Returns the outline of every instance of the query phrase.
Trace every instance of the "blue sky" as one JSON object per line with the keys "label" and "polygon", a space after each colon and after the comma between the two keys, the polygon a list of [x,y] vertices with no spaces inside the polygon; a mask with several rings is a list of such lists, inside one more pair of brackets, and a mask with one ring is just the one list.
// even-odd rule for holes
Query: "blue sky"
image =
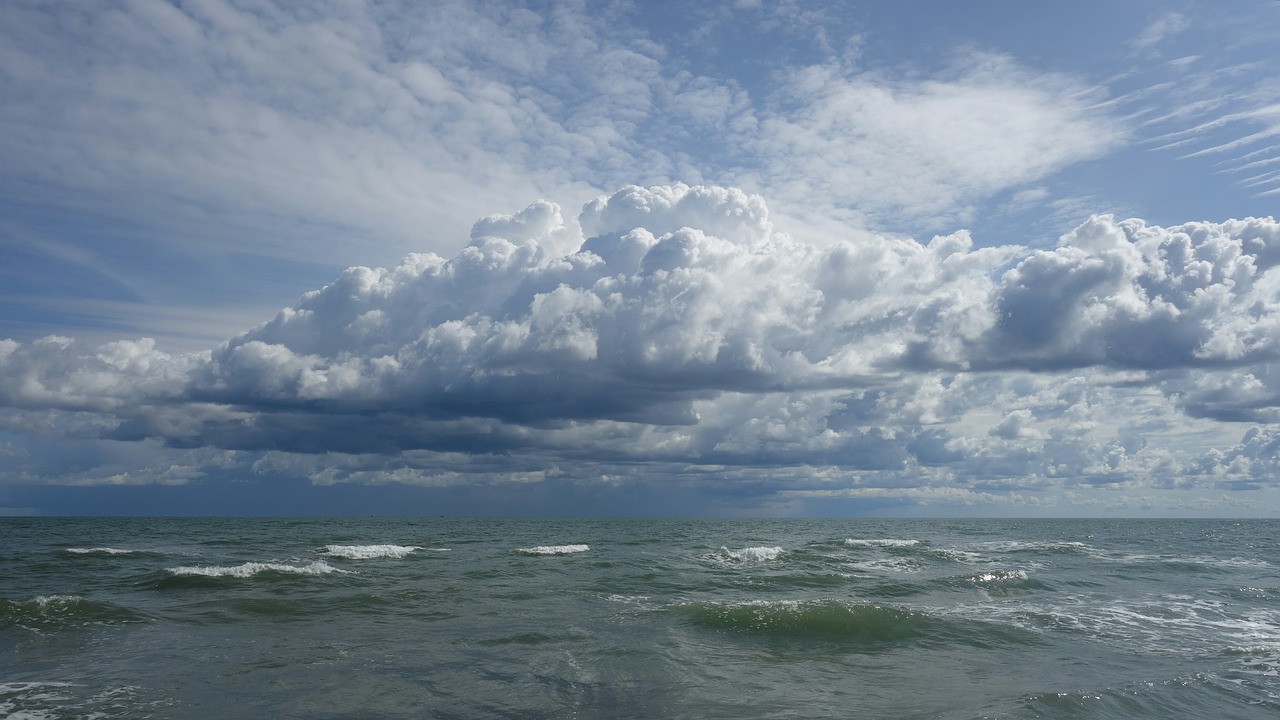
{"label": "blue sky", "polygon": [[141,1],[104,3],[9,2],[0,9],[0,513],[384,514],[1151,515],[1275,516],[1280,510],[1280,223],[1280,3],[1264,0],[1052,4],[999,2],[294,3]]}

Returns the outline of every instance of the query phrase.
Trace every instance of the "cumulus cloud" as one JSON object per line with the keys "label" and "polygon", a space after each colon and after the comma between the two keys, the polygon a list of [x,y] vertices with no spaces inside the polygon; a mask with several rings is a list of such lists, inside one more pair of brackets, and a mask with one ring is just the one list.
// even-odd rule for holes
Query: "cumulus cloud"
{"label": "cumulus cloud", "polygon": [[1239,443],[1230,447],[1210,450],[1191,464],[1190,472],[1195,475],[1204,475],[1230,489],[1253,489],[1273,483],[1280,466],[1280,429],[1273,427],[1252,427],[1244,435]]}
{"label": "cumulus cloud", "polygon": [[[992,493],[1151,482],[1158,477],[1262,476],[1271,430],[1253,431],[1237,448],[1191,455],[1170,441],[1226,421],[1272,422],[1280,405],[1280,376],[1274,371],[1280,322],[1280,222],[1267,218],[1163,227],[1098,215],[1064,236],[1054,250],[976,246],[965,231],[918,241],[881,237],[812,245],[776,231],[763,198],[733,188],[676,185],[647,188],[630,186],[588,203],[574,220],[545,200],[515,214],[486,216],[474,225],[469,245],[451,258],[415,253],[392,269],[353,267],[271,319],[204,354],[170,355],[145,340],[88,347],[67,338],[0,342],[0,422],[11,431],[44,417],[45,434],[164,444],[177,453],[209,448],[260,454],[255,473],[291,468],[320,484],[379,481],[451,486],[473,475],[522,483],[551,478],[566,483],[660,471],[674,477],[753,478],[772,492],[812,485],[809,497],[877,497],[894,489],[917,488],[902,497],[984,497]],[[148,470],[99,478],[103,482],[177,482],[199,477],[197,465],[178,454]]]}
{"label": "cumulus cloud", "polygon": [[996,322],[966,352],[974,365],[985,367],[1081,367],[1097,365],[1152,369],[1254,364],[1273,360],[1280,349],[1277,327],[1277,274],[1272,271],[1280,257],[1280,227],[1273,218],[1234,220],[1221,223],[1192,223],[1166,228],[1151,226],[1139,220],[1118,221],[1110,216],[1095,216],[1062,238],[1057,249],[1032,253],[1002,277],[992,308]]}

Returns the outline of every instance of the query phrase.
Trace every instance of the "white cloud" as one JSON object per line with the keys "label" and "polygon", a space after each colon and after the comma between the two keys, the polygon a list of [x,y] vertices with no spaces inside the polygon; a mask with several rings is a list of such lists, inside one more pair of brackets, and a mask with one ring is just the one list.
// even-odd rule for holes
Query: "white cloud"
{"label": "white cloud", "polygon": [[[400,256],[416,248],[455,253],[469,221],[494,207],[518,207],[532,197],[553,196],[577,202],[622,183],[737,181],[765,191],[793,215],[864,219],[873,227],[939,228],[969,215],[977,202],[1113,148],[1121,128],[1093,108],[1094,92],[1066,77],[1038,74],[1002,56],[972,54],[947,78],[923,80],[819,64],[782,71],[750,96],[734,77],[718,76],[668,57],[673,50],[617,22],[609,10],[564,5],[538,12],[514,6],[450,2],[369,8],[334,3],[304,8],[217,0],[178,7],[160,1],[82,8],[16,4],[0,9],[0,93],[25,100],[0,107],[0,178],[15,198],[124,222],[144,222],[151,242],[188,243],[202,252],[238,251],[343,264]],[[816,33],[822,18],[784,6],[777,17],[803,15]]]}
{"label": "white cloud", "polygon": [[[933,497],[968,503],[1012,491],[1040,504],[1063,492],[1106,486],[1134,493],[1183,480],[1188,488],[1241,475],[1253,486],[1267,483],[1256,432],[1233,451],[1239,421],[1273,422],[1280,406],[1278,275],[1280,224],[1269,218],[1163,227],[1098,215],[1066,235],[1056,249],[976,248],[966,232],[917,241],[884,237],[808,245],[775,231],[763,198],[730,188],[675,186],[624,189],[588,203],[575,222],[549,201],[476,222],[469,246],[451,258],[418,253],[391,270],[357,267],[209,354],[171,355],[144,340],[88,347],[66,338],[0,343],[0,429],[129,443],[261,453],[256,472],[295,472],[322,484],[371,481],[454,486],[466,480],[535,481],[551,466],[559,484],[664,473],[698,483],[739,483],[769,497],[786,488],[850,497]],[[185,482],[200,477],[200,463],[175,454],[137,469],[85,476],[97,482]]]}
{"label": "white cloud", "polygon": [[[627,107],[636,115],[652,109],[643,100],[660,81],[655,60],[633,51],[611,48],[608,63],[583,61],[605,42],[596,26],[571,12],[533,13],[515,8],[485,9],[463,2],[393,8],[394,17],[340,3],[305,7],[218,1],[176,7],[162,1],[79,8],[15,4],[3,8],[4,61],[0,63],[0,92],[26,101],[5,103],[0,113],[0,152],[13,190],[48,203],[40,188],[56,188],[57,202],[122,220],[142,217],[168,231],[185,228],[175,240],[209,241],[246,251],[345,263],[391,250],[393,258],[426,241],[452,253],[468,222],[488,208],[550,193],[590,196],[586,167],[609,163],[630,169],[631,138],[620,129]],[[542,70],[587,67],[576,78]],[[191,228],[215,222],[231,232]]]}
{"label": "white cloud", "polygon": [[917,227],[938,228],[969,219],[977,203],[1005,190],[1033,183],[1068,165],[1097,157],[1114,148],[1124,137],[1123,127],[1098,111],[1098,90],[1081,86],[1069,78],[1033,74],[1001,56],[979,55],[968,58],[950,79],[896,80],[877,72],[852,72],[835,65],[804,67],[790,75],[776,109],[763,115],[759,133],[749,140],[762,162],[761,174],[744,173],[772,196],[801,207],[820,207],[827,213],[873,227],[895,226],[904,215]]}
{"label": "white cloud", "polygon": [[1150,51],[1165,41],[1178,35],[1190,27],[1191,23],[1184,15],[1176,12],[1168,12],[1150,23],[1132,43],[1135,50],[1142,52]]}

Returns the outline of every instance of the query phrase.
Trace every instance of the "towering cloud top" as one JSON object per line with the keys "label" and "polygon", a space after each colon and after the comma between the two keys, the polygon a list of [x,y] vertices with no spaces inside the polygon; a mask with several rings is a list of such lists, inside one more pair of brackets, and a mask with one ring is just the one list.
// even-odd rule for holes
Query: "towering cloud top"
{"label": "towering cloud top", "polygon": [[471,244],[450,261],[431,255],[413,256],[393,271],[352,268],[333,283],[219,349],[191,388],[205,399],[234,404],[336,402],[509,419],[605,418],[666,423],[671,407],[720,391],[786,391],[817,387],[856,387],[899,371],[904,356],[916,345],[976,341],[994,324],[989,307],[997,290],[991,276],[1015,250],[974,250],[965,235],[937,239],[925,247],[910,241],[834,245],[826,250],[793,242],[773,232],[763,200],[735,189],[677,186],[645,189],[632,186],[588,204],[579,217],[580,245],[563,256],[547,250],[575,235],[555,205],[541,202],[514,216],[490,216],[476,225]]}
{"label": "towering cloud top", "polygon": [[[1096,215],[1049,250],[976,246],[964,231],[923,242],[880,237],[813,246],[774,231],[763,199],[732,188],[675,186],[626,189],[590,202],[573,222],[552,202],[539,202],[514,215],[493,215],[476,222],[469,245],[452,258],[413,254],[393,270],[354,267],[261,325],[202,355],[168,356],[144,340],[87,349],[64,337],[0,345],[0,400],[12,409],[75,411],[60,418],[88,435],[121,439],[157,438],[173,446],[395,454],[420,449],[466,455],[520,451],[555,460],[612,458],[771,466],[800,463],[890,471],[931,466],[965,466],[978,473],[1028,473],[1009,460],[1035,450],[1061,472],[1116,474],[1154,467],[1143,442],[1083,417],[1091,403],[1163,403],[1192,416],[1269,421],[1275,414],[1279,376],[1269,369],[1280,347],[1280,224],[1270,218],[1161,227]],[[1085,457],[1114,447],[1111,467]]]}

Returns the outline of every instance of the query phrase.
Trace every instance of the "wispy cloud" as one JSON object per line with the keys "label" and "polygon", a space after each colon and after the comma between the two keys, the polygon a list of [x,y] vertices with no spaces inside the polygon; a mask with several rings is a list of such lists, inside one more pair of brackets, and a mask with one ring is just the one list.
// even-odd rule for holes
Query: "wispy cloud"
{"label": "wispy cloud", "polygon": [[977,204],[1005,190],[1029,185],[1068,165],[1095,158],[1116,147],[1126,134],[1122,125],[1096,111],[1097,92],[1063,77],[1030,74],[1003,56],[966,57],[951,79],[920,82],[895,81],[878,73],[847,74],[832,66],[803,67],[790,77],[778,109],[763,116],[761,133],[751,141],[763,163],[757,183],[792,206],[819,206],[828,214],[869,227],[910,226],[937,229],[969,220]]}
{"label": "wispy cloud", "polygon": [[1131,43],[1135,51],[1142,52],[1151,51],[1170,39],[1187,30],[1191,25],[1190,21],[1182,14],[1175,12],[1169,12],[1156,19],[1145,28]]}

